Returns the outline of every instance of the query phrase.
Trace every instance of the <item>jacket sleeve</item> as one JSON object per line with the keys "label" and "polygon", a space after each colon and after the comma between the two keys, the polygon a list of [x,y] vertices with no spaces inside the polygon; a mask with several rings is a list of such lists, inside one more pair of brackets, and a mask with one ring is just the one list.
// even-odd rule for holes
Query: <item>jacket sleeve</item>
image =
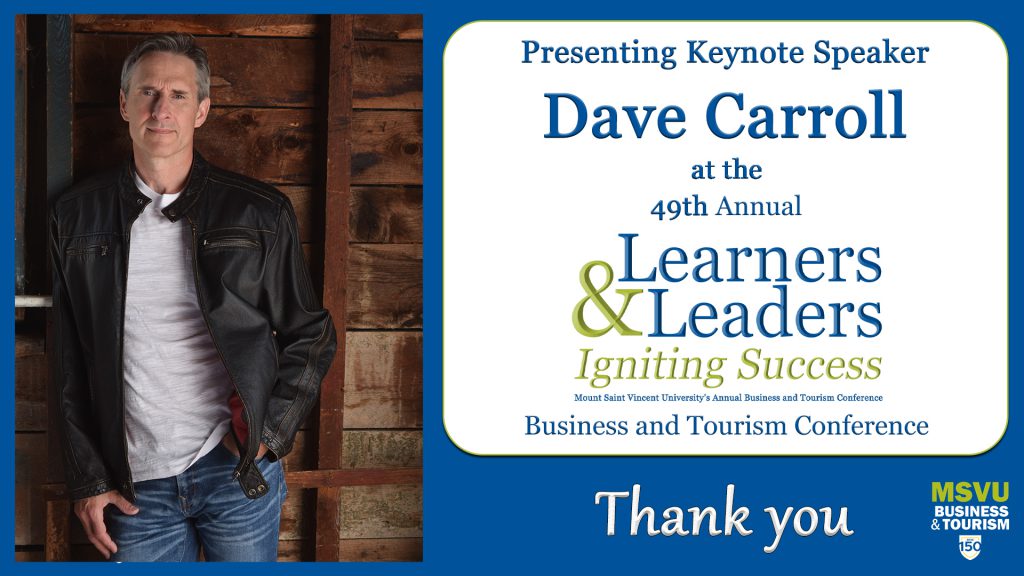
{"label": "jacket sleeve", "polygon": [[268,255],[264,279],[270,318],[278,344],[278,377],[271,394],[261,437],[272,453],[271,458],[280,458],[290,452],[296,432],[314,405],[320,389],[320,384],[331,364],[336,350],[336,334],[330,314],[321,305],[311,283],[298,238],[296,220],[291,203],[285,200],[280,211],[275,242]]}
{"label": "jacket sleeve", "polygon": [[53,274],[53,348],[50,352],[52,382],[55,392],[58,432],[63,448],[66,484],[71,499],[81,499],[115,489],[97,446],[89,379],[66,281],[63,271],[59,229],[56,214],[51,212],[49,220],[49,249]]}

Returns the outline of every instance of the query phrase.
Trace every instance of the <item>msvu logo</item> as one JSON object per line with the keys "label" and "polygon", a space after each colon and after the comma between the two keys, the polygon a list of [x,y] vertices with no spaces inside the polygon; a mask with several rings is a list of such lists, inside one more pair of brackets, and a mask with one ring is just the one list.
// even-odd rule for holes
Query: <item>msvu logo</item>
{"label": "msvu logo", "polygon": [[982,543],[982,535],[959,535],[959,549],[962,556],[968,560],[972,560],[980,554]]}
{"label": "msvu logo", "polygon": [[990,499],[996,502],[1006,502],[1009,497],[1009,482],[932,482],[932,502],[969,502],[973,501],[985,502]]}

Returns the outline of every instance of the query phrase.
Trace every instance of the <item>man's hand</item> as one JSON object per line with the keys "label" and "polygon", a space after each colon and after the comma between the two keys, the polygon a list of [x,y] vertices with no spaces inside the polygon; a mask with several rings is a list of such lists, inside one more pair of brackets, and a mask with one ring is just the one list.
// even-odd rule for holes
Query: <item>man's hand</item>
{"label": "man's hand", "polygon": [[[223,445],[236,457],[240,457],[240,452],[232,434],[230,432],[225,435],[222,441]],[[268,446],[261,442],[257,453],[256,460],[262,459],[268,450]]]}
{"label": "man's hand", "polygon": [[123,514],[134,515],[138,513],[139,509],[122,496],[118,491],[114,490],[74,502],[74,510],[82,525],[89,540],[105,558],[109,559],[111,554],[116,553],[117,547],[107,532],[104,520],[104,510],[107,505],[114,504]]}

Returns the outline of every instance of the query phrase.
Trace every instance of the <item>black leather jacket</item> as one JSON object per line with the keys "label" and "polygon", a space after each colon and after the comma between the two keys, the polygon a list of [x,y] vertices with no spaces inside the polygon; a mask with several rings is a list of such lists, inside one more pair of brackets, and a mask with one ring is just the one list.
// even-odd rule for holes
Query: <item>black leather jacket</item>
{"label": "black leather jacket", "polygon": [[[162,212],[172,221],[184,220],[191,226],[194,275],[199,305],[215,345],[243,405],[249,431],[235,475],[247,497],[258,498],[267,492],[266,482],[254,462],[261,440],[270,448],[267,457],[279,459],[291,450],[295,433],[315,403],[321,381],[333,359],[337,340],[329,313],[322,308],[309,279],[297,233],[296,220],[289,200],[271,186],[210,166],[196,152],[188,182],[180,197]],[[71,499],[80,499],[116,489],[133,502],[135,497],[126,450],[122,345],[127,269],[131,225],[150,200],[137,190],[129,162],[119,170],[76,185],[56,202],[50,217],[50,249],[54,274],[55,347],[51,354],[64,453],[67,485]]]}

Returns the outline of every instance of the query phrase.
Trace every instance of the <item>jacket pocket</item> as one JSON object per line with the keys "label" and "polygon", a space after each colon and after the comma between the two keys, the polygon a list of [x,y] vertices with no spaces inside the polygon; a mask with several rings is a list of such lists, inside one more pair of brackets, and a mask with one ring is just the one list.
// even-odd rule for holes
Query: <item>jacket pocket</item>
{"label": "jacket pocket", "polygon": [[65,256],[70,257],[106,256],[108,254],[110,246],[107,242],[100,244],[92,244],[81,246],[70,246],[65,249]]}
{"label": "jacket pocket", "polygon": [[200,250],[233,249],[242,249],[259,250],[262,246],[260,238],[255,231],[241,230],[232,230],[230,231],[224,231],[212,232],[206,235],[200,242]]}

